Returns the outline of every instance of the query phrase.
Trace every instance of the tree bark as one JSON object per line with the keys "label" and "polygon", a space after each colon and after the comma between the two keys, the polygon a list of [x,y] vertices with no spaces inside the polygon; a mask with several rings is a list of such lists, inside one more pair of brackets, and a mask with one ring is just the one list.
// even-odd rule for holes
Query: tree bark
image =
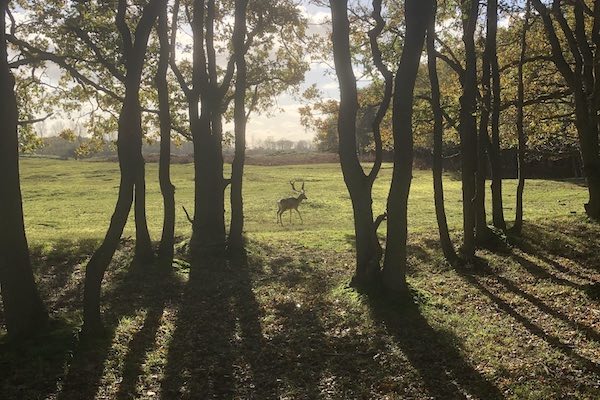
{"label": "tree bark", "polygon": [[164,211],[163,220],[162,235],[159,250],[159,255],[161,259],[165,264],[170,266],[174,256],[175,203],[175,187],[172,183],[170,177],[171,153],[171,118],[169,100],[169,92],[167,80],[167,73],[170,56],[170,47],[168,29],[167,1],[164,0],[158,18],[157,30],[160,44],[159,62],[155,80],[158,93],[160,128],[160,137],[159,182],[163,199],[163,207]]}
{"label": "tree bark", "polygon": [[434,117],[433,142],[433,158],[432,165],[435,207],[440,239],[441,248],[446,259],[450,264],[454,264],[458,258],[453,244],[450,237],[445,209],[443,182],[443,115],[441,106],[439,80],[437,70],[437,59],[435,51],[435,31],[436,11],[434,8],[427,30],[427,42],[428,70],[431,89],[431,95],[432,99],[431,104]]}
{"label": "tree bark", "polygon": [[221,138],[211,127],[208,116],[201,116],[192,126],[192,133],[194,144],[195,192],[194,224],[191,244],[193,252],[202,253],[207,251],[218,253],[224,250],[226,242],[224,206],[224,192],[226,185],[223,175],[223,161],[220,142]]}
{"label": "tree bark", "polygon": [[479,2],[472,0],[461,0],[463,27],[463,40],[465,48],[465,59],[466,63],[463,81],[463,91],[460,101],[460,115],[459,132],[461,141],[462,167],[463,227],[464,235],[464,242],[461,250],[465,258],[470,259],[475,256],[475,234],[476,210],[474,202],[476,188],[477,156],[477,128],[476,117],[477,107],[476,103],[477,81],[477,64],[474,34],[477,22]]}
{"label": "tree bark", "polygon": [[235,5],[234,48],[234,54],[237,72],[236,74],[234,108],[235,140],[235,153],[232,165],[231,188],[231,220],[229,236],[229,245],[231,250],[238,250],[244,248],[243,233],[244,214],[242,189],[246,146],[246,128],[247,120],[245,104],[246,102],[247,68],[244,47],[245,40],[247,32],[246,19],[246,15],[248,0],[237,0]]}
{"label": "tree bark", "polygon": [[[122,35],[126,69],[125,88],[125,96],[119,118],[117,147],[121,177],[118,197],[111,221],[103,242],[95,252],[87,265],[84,290],[84,321],[82,331],[82,336],[91,336],[101,333],[103,329],[100,308],[101,285],[104,275],[117,248],[134,200],[134,195],[139,194],[136,204],[136,213],[143,204],[141,193],[143,186],[144,162],[141,152],[142,139],[141,110],[139,92],[149,36],[157,16],[161,0],[151,0],[145,8],[136,29],[135,41],[133,44],[127,39],[131,37],[124,19],[126,5],[124,1],[119,3],[119,11],[115,22]],[[147,250],[143,242],[138,251],[136,242],[136,256],[147,257]],[[146,241],[142,232],[142,242]],[[136,240],[141,237],[136,233]]]}
{"label": "tree bark", "polygon": [[490,236],[490,231],[487,225],[487,216],[485,204],[485,189],[487,166],[487,158],[489,146],[489,134],[488,130],[490,121],[491,95],[490,49],[488,43],[490,38],[487,38],[482,60],[482,81],[483,95],[481,101],[481,106],[477,146],[478,155],[477,160],[476,184],[474,204],[476,216],[475,219],[475,235],[477,243],[481,244],[488,240]]}
{"label": "tree bark", "polygon": [[143,134],[140,128],[139,135],[140,139],[135,148],[136,158],[137,162],[135,168],[136,172],[135,187],[134,186],[135,194],[135,218],[136,234],[135,257],[136,262],[142,264],[147,264],[152,262],[154,255],[152,244],[147,224],[146,207],[146,194],[145,171],[145,161],[142,154],[142,138]]}
{"label": "tree bark", "polygon": [[506,225],[503,208],[502,183],[503,176],[502,163],[500,155],[500,123],[501,89],[500,74],[497,50],[498,0],[488,0],[487,34],[486,47],[489,43],[489,60],[491,68],[492,88],[493,96],[491,106],[491,142],[488,147],[488,154],[490,162],[492,202],[492,212],[493,224],[497,229],[506,230]]}
{"label": "tree bark", "polygon": [[196,0],[193,4],[192,28],[193,32],[193,57],[192,88],[187,91],[189,107],[190,124],[194,148],[195,194],[193,229],[191,244],[192,253],[198,256],[206,252],[219,253],[224,251],[226,243],[224,200],[224,191],[227,185],[223,175],[222,136],[222,122],[223,94],[217,80],[216,54],[214,44],[215,0]]}
{"label": "tree bark", "polygon": [[345,183],[348,189],[353,207],[356,253],[356,268],[352,283],[357,286],[363,286],[373,284],[378,278],[380,268],[381,252],[373,219],[372,202],[372,180],[364,173],[357,155],[356,134],[356,122],[358,107],[358,99],[356,81],[352,65],[352,57],[349,38],[350,30],[348,17],[347,0],[338,1],[331,0],[330,4],[332,16],[332,37],[334,53],[334,62],[340,88],[340,103],[338,120],[339,150],[340,161]]}
{"label": "tree bark", "polygon": [[408,225],[407,217],[408,207],[408,199],[412,177],[413,153],[413,130],[412,126],[414,89],[425,39],[426,30],[434,7],[432,1],[416,0],[406,0],[405,5],[406,33],[402,54],[396,75],[394,95],[392,120],[394,141],[394,168],[387,206],[388,219],[386,248],[383,269],[383,282],[385,287],[393,291],[406,291],[406,268]]}
{"label": "tree bark", "polygon": [[14,78],[9,68],[6,35],[6,13],[8,9],[8,0],[0,0],[0,97],[4,100],[0,109],[0,189],[0,266],[0,284],[7,331],[10,338],[23,338],[33,335],[39,331],[47,321],[48,315],[37,290],[31,264],[24,223],[19,171],[18,125],[18,116],[17,101],[14,90]]}
{"label": "tree bark", "polygon": [[520,55],[518,67],[517,113],[517,119],[516,123],[518,139],[518,184],[516,194],[516,210],[515,221],[511,231],[517,234],[521,234],[523,223],[523,197],[525,185],[525,162],[527,146],[527,139],[524,129],[524,103],[525,99],[524,74],[524,66],[527,49],[527,31],[529,27],[530,9],[530,2],[527,0],[524,24],[520,39]]}
{"label": "tree bark", "polygon": [[[492,89],[492,79],[493,71],[497,71],[496,39],[497,23],[497,4],[496,0],[489,0],[487,7],[487,28],[485,44],[482,60],[482,79],[483,95],[481,100],[480,123],[478,137],[478,165],[476,175],[476,194],[475,198],[476,218],[475,230],[477,243],[482,244],[489,240],[491,236],[491,231],[488,226],[485,199],[485,186],[488,168],[487,160],[490,160],[491,171],[494,190],[496,195],[492,194],[493,212],[497,211],[499,201],[501,212],[502,204],[502,198],[498,199],[498,185],[493,183],[498,177],[498,158],[499,148],[495,147],[496,143],[490,140],[489,134],[490,116],[491,114],[492,136],[498,135],[499,109],[499,86],[496,88],[496,77],[494,77],[494,85]],[[492,102],[492,92],[494,96],[494,102]],[[495,60],[495,68],[493,65]]]}

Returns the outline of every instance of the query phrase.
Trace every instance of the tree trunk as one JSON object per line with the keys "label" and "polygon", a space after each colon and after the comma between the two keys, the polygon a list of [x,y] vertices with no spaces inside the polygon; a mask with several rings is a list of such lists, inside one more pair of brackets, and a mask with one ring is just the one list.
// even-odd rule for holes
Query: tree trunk
{"label": "tree trunk", "polygon": [[225,250],[226,243],[224,191],[227,185],[223,175],[222,134],[223,92],[218,82],[218,71],[214,41],[214,27],[216,15],[216,0],[194,2],[192,23],[193,29],[193,69],[192,73],[193,87],[188,98],[191,129],[194,145],[195,197],[193,230],[191,242],[192,253],[200,255],[206,252],[221,253]]}
{"label": "tree trunk", "polygon": [[503,208],[502,183],[503,176],[502,163],[500,155],[500,117],[501,95],[501,87],[497,47],[498,0],[489,0],[488,4],[487,35],[486,46],[489,46],[489,60],[491,68],[492,88],[493,97],[491,105],[491,143],[487,146],[490,163],[492,202],[492,209],[493,225],[497,228],[506,231],[506,225]]}
{"label": "tree trunk", "polygon": [[156,78],[156,84],[158,93],[160,128],[160,141],[159,180],[163,201],[164,212],[162,234],[159,250],[159,256],[166,265],[170,266],[174,256],[175,203],[175,188],[170,179],[171,149],[171,121],[167,75],[170,53],[170,47],[168,35],[167,10],[167,1],[165,0],[159,15],[157,28],[160,44],[160,51],[158,68]]}
{"label": "tree trunk", "polygon": [[439,81],[437,70],[437,60],[435,52],[435,32],[436,10],[434,9],[428,25],[427,36],[427,47],[429,80],[431,85],[432,109],[434,117],[433,142],[433,158],[432,165],[435,209],[440,238],[440,242],[442,250],[446,259],[450,264],[454,264],[458,258],[454,247],[450,237],[445,209],[443,182],[443,116],[441,107]]}
{"label": "tree trunk", "polygon": [[407,218],[408,206],[408,199],[412,177],[413,151],[413,130],[412,126],[414,90],[429,19],[434,7],[432,1],[416,0],[407,0],[405,4],[406,32],[402,54],[396,75],[392,118],[394,141],[394,168],[387,206],[388,219],[387,228],[387,239],[383,271],[383,282],[386,288],[395,291],[406,291],[406,267],[408,224]]}
{"label": "tree trunk", "polygon": [[[144,231],[145,221],[145,209],[143,213],[145,194],[144,162],[141,151],[142,139],[142,120],[139,92],[149,36],[157,15],[160,0],[152,0],[146,7],[136,29],[135,43],[129,43],[125,40],[129,35],[122,35],[126,69],[125,86],[125,96],[119,118],[117,147],[121,177],[117,202],[104,241],[91,258],[86,269],[84,292],[84,318],[82,335],[91,336],[102,332],[102,326],[100,307],[101,285],[104,275],[117,248],[136,195],[136,257],[139,261],[146,261],[153,251]],[[128,29],[121,19],[125,16],[121,9],[117,16],[117,26],[119,30]],[[137,242],[141,238],[141,243],[138,248]]]}
{"label": "tree trunk", "polygon": [[224,199],[225,181],[223,177],[223,161],[220,144],[221,138],[214,133],[214,129],[209,122],[209,117],[201,116],[192,126],[192,130],[194,145],[195,175],[195,203],[193,231],[191,245],[193,252],[202,253],[208,251],[218,253],[224,250],[226,242],[224,207]]}
{"label": "tree trunk", "polygon": [[123,165],[118,198],[109,227],[102,244],[94,253],[87,265],[86,269],[84,291],[84,304],[82,336],[94,336],[102,333],[103,327],[100,310],[101,285],[104,275],[117,248],[133,202],[134,190],[134,179],[131,172],[127,172],[123,175],[123,167],[128,168]]}
{"label": "tree trunk", "polygon": [[378,277],[380,267],[381,251],[376,233],[376,228],[373,219],[371,187],[373,182],[365,174],[361,166],[357,155],[356,134],[356,122],[358,107],[358,99],[355,75],[352,66],[352,57],[349,37],[350,31],[348,17],[347,0],[337,1],[331,0],[330,5],[332,14],[333,42],[335,68],[340,88],[340,103],[338,120],[339,152],[341,167],[345,182],[349,192],[353,208],[356,251],[357,251],[356,268],[352,283],[357,286],[369,285],[375,282]]}
{"label": "tree trunk", "polygon": [[463,16],[463,40],[465,48],[465,57],[466,65],[463,83],[463,91],[460,101],[460,115],[459,132],[461,141],[462,169],[461,173],[462,177],[463,221],[464,241],[462,249],[463,256],[469,260],[475,256],[475,235],[476,209],[474,205],[474,200],[476,189],[477,155],[477,128],[476,117],[477,107],[476,103],[477,81],[477,64],[474,37],[478,12],[478,1],[462,0],[461,4]]}
{"label": "tree trunk", "polygon": [[485,201],[485,196],[487,169],[487,156],[491,156],[491,144],[489,138],[489,132],[490,116],[492,109],[491,59],[495,50],[495,33],[493,30],[493,23],[495,20],[492,16],[491,12],[493,7],[494,0],[489,0],[487,14],[488,14],[487,33],[482,59],[482,84],[483,94],[481,102],[480,122],[477,140],[478,154],[478,160],[476,176],[476,186],[474,203],[476,216],[475,223],[475,232],[476,242],[480,244],[484,243],[490,239],[491,232],[487,224],[487,217]]}
{"label": "tree trunk", "polygon": [[[584,2],[573,2],[573,14],[576,26],[575,30],[571,29],[568,21],[560,7],[560,2],[554,2],[551,11],[539,0],[532,0],[532,4],[541,16],[546,34],[552,49],[553,61],[572,91],[575,104],[575,120],[583,162],[584,172],[588,184],[589,200],[585,207],[587,215],[594,220],[600,220],[600,159],[598,138],[599,130],[598,112],[600,111],[600,90],[598,90],[598,69],[595,65],[599,55],[600,41],[600,3],[594,1],[592,32],[592,42],[586,36],[585,6]],[[567,39],[569,46],[569,52],[575,62],[565,59],[565,51],[557,34],[553,20],[555,19],[563,34]]]}
{"label": "tree trunk", "polygon": [[477,140],[477,146],[478,156],[477,161],[476,184],[474,204],[476,216],[475,223],[475,229],[476,241],[480,244],[486,242],[490,236],[490,231],[487,225],[487,216],[485,204],[485,189],[487,166],[487,162],[486,157],[489,146],[489,135],[488,130],[490,117],[491,99],[491,81],[489,57],[489,51],[486,43],[482,61],[482,77],[483,95],[480,116],[480,122]]}
{"label": "tree trunk", "polygon": [[584,167],[584,173],[588,184],[589,200],[585,205],[585,209],[588,216],[596,221],[600,220],[600,160],[598,136],[598,118],[592,114],[593,110],[585,109],[589,102],[584,95],[575,93],[576,115],[576,124],[581,145],[581,151]]}
{"label": "tree trunk", "polygon": [[136,180],[139,173],[139,161],[135,157],[139,138],[131,133],[137,131],[136,126],[141,126],[141,113],[137,91],[133,84],[127,89],[119,120],[117,144],[121,177],[117,202],[111,220],[110,224],[102,244],[95,252],[87,265],[86,270],[84,293],[84,323],[82,331],[83,336],[91,336],[102,331],[102,325],[100,308],[101,284],[105,273],[119,244],[121,236],[126,224],[134,199]]}
{"label": "tree trunk", "polygon": [[21,338],[33,335],[46,323],[48,316],[37,290],[32,270],[24,224],[19,172],[18,129],[17,131],[18,115],[17,102],[14,91],[14,79],[9,68],[5,33],[6,29],[5,17],[8,6],[7,0],[0,0],[0,96],[3,100],[0,110],[0,181],[0,226],[0,285],[8,335],[12,338]]}
{"label": "tree trunk", "polygon": [[524,129],[524,103],[525,99],[524,76],[524,66],[527,49],[527,31],[529,27],[530,7],[530,2],[527,0],[525,18],[524,24],[520,39],[520,55],[518,67],[518,81],[517,104],[517,119],[516,123],[518,139],[518,183],[516,195],[516,209],[515,222],[511,230],[517,234],[521,234],[523,223],[523,196],[525,185],[525,174],[524,174],[527,140]]}
{"label": "tree trunk", "polygon": [[143,264],[147,264],[152,262],[154,256],[149,232],[147,223],[146,210],[146,195],[145,172],[145,162],[142,153],[142,136],[143,134],[140,128],[139,135],[140,135],[135,147],[135,156],[136,164],[134,168],[136,172],[135,187],[135,218],[136,234],[135,257],[136,262]]}
{"label": "tree trunk", "polygon": [[244,248],[243,235],[244,214],[243,205],[243,196],[242,191],[246,144],[246,125],[247,121],[245,105],[246,99],[247,73],[247,68],[244,50],[244,45],[247,31],[246,20],[246,13],[248,0],[237,0],[235,11],[234,44],[234,54],[237,70],[235,86],[234,113],[235,135],[235,154],[232,166],[231,191],[231,220],[229,236],[229,245],[232,250],[240,249]]}

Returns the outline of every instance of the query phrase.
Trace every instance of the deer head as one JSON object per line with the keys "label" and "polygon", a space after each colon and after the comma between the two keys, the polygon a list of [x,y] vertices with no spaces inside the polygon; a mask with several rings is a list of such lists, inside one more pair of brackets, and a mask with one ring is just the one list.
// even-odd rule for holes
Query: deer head
{"label": "deer head", "polygon": [[297,190],[295,187],[295,181],[290,181],[291,186],[293,191],[299,194],[299,195],[298,199],[301,200],[307,199],[306,195],[305,194],[305,182],[302,182],[302,185],[301,190]]}

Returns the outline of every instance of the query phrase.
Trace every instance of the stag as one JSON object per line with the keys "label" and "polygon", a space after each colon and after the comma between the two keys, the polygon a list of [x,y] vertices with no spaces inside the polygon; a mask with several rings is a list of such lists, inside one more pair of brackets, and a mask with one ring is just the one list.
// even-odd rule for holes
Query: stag
{"label": "stag", "polygon": [[277,216],[278,221],[283,227],[282,218],[282,214],[289,209],[290,213],[290,223],[292,223],[292,210],[295,210],[303,224],[303,220],[298,208],[302,201],[307,199],[304,188],[305,186],[304,182],[302,183],[302,187],[300,191],[295,188],[295,182],[291,181],[290,182],[293,191],[299,194],[298,197],[293,197],[280,199],[277,203],[278,207]]}

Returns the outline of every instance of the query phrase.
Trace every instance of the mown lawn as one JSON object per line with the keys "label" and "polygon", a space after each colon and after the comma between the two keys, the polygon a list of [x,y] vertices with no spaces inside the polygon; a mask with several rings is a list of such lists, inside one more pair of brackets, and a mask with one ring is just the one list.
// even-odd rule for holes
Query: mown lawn
{"label": "mown lawn", "polygon": [[[390,299],[358,293],[346,287],[353,269],[351,208],[337,165],[248,167],[245,194],[249,256],[227,261],[209,260],[189,265],[185,240],[191,228],[179,212],[177,233],[181,238],[172,272],[149,266],[130,266],[132,241],[125,238],[104,284],[104,315],[111,332],[107,337],[87,345],[78,343],[83,267],[106,228],[117,190],[116,164],[23,159],[22,167],[26,222],[40,286],[54,318],[51,332],[36,344],[0,345],[0,399],[83,399],[132,398],[199,399],[222,398],[251,399],[426,399],[430,398],[595,399],[600,398],[600,308],[597,284],[600,280],[600,226],[587,221],[582,212],[585,191],[580,182],[529,181],[526,190],[526,223],[523,239],[507,238],[492,250],[480,250],[478,265],[454,269],[444,263],[438,248],[429,171],[415,171],[410,206],[410,299]],[[275,222],[275,200],[289,194],[289,179],[305,180],[309,201],[301,206],[305,223],[278,227]],[[159,238],[162,213],[154,164],[149,164],[149,223],[154,238]],[[448,219],[458,242],[461,216],[460,185],[451,175],[446,178]],[[192,166],[178,164],[173,168],[178,204],[192,207]],[[384,209],[390,167],[386,165],[376,189],[375,211]],[[505,182],[506,219],[512,219],[515,181]]]}

